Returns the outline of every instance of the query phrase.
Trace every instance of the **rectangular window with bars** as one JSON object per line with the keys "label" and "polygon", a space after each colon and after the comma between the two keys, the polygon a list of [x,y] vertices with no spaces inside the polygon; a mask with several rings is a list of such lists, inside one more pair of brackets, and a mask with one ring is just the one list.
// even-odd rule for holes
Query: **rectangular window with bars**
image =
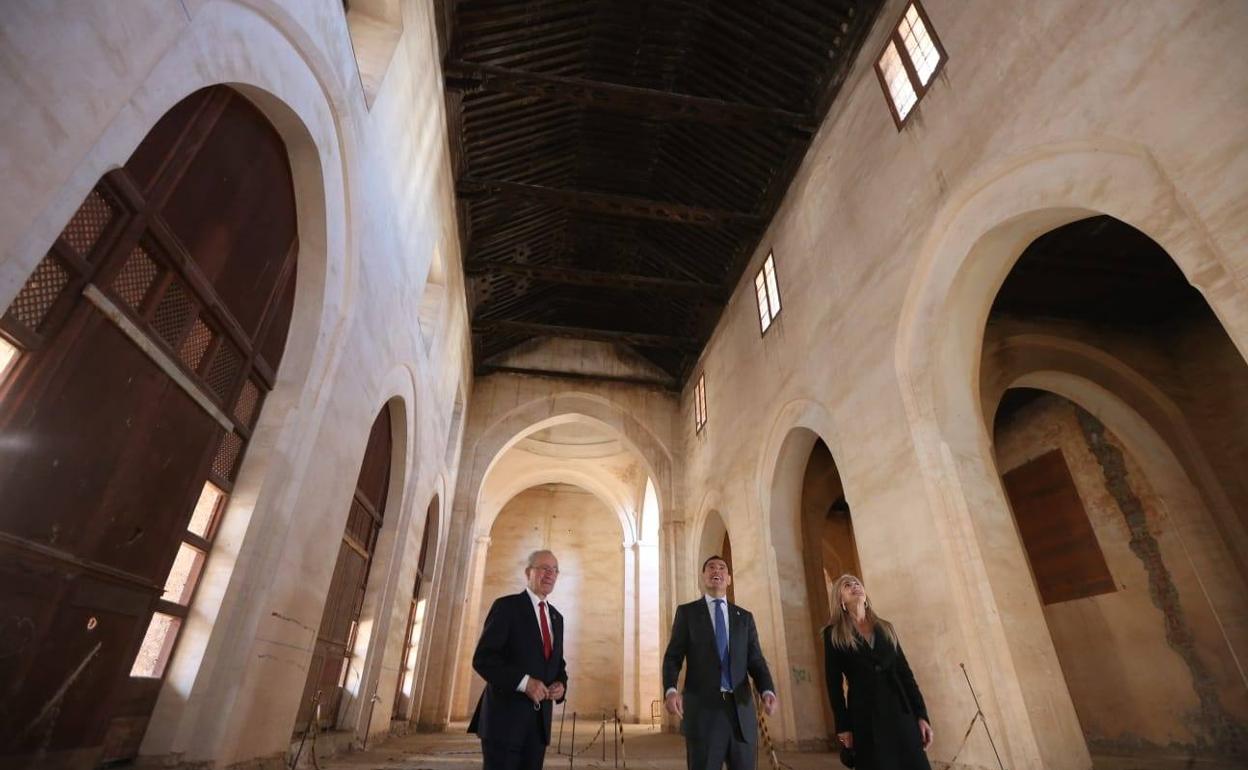
{"label": "rectangular window with bars", "polygon": [[695,419],[695,432],[700,433],[706,425],[707,419],[706,386],[705,388],[705,374],[699,376],[694,395]]}
{"label": "rectangular window with bars", "polygon": [[946,61],[947,55],[937,36],[927,15],[918,0],[908,4],[877,60],[875,68],[892,115],[899,130],[904,127]]}
{"label": "rectangular window with bars", "polygon": [[755,288],[760,320],[761,332],[766,333],[778,315],[781,309],[774,259],[774,253],[769,253],[762,266],[755,277]]}

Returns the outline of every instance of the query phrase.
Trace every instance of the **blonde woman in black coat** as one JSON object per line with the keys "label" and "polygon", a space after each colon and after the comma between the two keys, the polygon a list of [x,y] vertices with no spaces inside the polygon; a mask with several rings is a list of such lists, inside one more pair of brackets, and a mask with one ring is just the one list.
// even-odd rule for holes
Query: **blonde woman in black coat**
{"label": "blonde woman in black coat", "polygon": [[837,579],[833,587],[834,619],[823,631],[828,693],[840,743],[853,751],[856,770],[931,770],[925,752],[933,737],[924,701],[898,640],[892,624],[876,615],[870,606],[864,587],[857,577],[846,574]]}

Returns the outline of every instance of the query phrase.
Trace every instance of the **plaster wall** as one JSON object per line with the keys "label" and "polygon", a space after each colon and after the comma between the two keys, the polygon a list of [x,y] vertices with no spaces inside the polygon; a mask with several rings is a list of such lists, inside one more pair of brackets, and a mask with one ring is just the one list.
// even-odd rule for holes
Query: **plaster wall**
{"label": "plaster wall", "polygon": [[[399,4],[403,33],[370,109],[366,103],[341,4],[327,0],[199,0],[110,4],[65,0],[9,4],[0,30],[5,56],[0,68],[1,155],[6,181],[0,204],[0,305],[7,305],[80,202],[104,172],[122,163],[158,118],[185,95],[209,84],[228,83],[255,102],[281,132],[291,156],[299,219],[299,273],[294,317],[277,387],[267,401],[201,583],[192,616],[175,653],[142,753],[152,761],[198,763],[208,766],[279,764],[289,745],[295,714],[369,426],[382,404],[393,399],[397,419],[392,483],[340,725],[358,740],[367,728],[369,698],[380,696],[371,718],[373,733],[387,729],[405,617],[427,503],[435,493],[449,500],[457,457],[444,464],[453,398],[466,373],[468,341],[431,5],[413,0]],[[431,262],[437,252],[447,255],[449,300],[429,349],[422,345],[416,319]]]}
{"label": "plaster wall", "polygon": [[[1062,452],[1117,588],[1114,592],[1044,606],[1044,614],[1084,732],[1093,750],[1104,754],[1159,756],[1242,755],[1248,712],[1248,685],[1236,665],[1231,647],[1201,582],[1237,581],[1237,576],[1197,570],[1180,530],[1171,523],[1168,509],[1174,506],[1201,506],[1199,495],[1183,475],[1163,466],[1152,470],[1165,477],[1155,486],[1152,476],[1102,423],[1067,400],[1050,394],[1041,397],[996,425],[995,442],[998,465],[1003,474],[1055,448]],[[1103,465],[1093,444],[1099,435],[1125,458],[1124,473]],[[1123,509],[1124,496],[1135,496],[1141,511]]]}
{"label": "plaster wall", "polygon": [[[529,553],[542,547],[553,551],[559,560],[560,574],[550,603],[565,616],[564,653],[568,668],[569,688],[564,711],[597,720],[604,711],[609,716],[622,706],[625,641],[624,628],[624,557],[619,519],[596,496],[570,485],[550,484],[523,491],[504,506],[492,528],[481,599],[483,619],[494,599],[524,589],[524,563]],[[470,686],[469,708],[474,708],[485,682],[475,673]]]}
{"label": "plaster wall", "polygon": [[[795,712],[778,565],[798,556],[770,540],[772,510],[771,487],[782,443],[793,426],[814,423],[835,457],[850,507],[864,577],[879,605],[897,625],[933,716],[937,739],[928,756],[948,762],[975,707],[958,663],[966,663],[1009,767],[1079,768],[1091,765],[1065,684],[1049,677],[1059,664],[1051,644],[1042,641],[1043,611],[1008,582],[1010,555],[978,518],[1005,505],[986,448],[986,430],[976,411],[926,412],[943,408],[939,367],[964,356],[949,386],[973,395],[984,317],[1007,267],[1033,237],[1086,211],[1118,215],[1160,240],[1202,290],[1243,351],[1243,279],[1248,272],[1248,237],[1241,225],[1248,155],[1241,126],[1248,113],[1248,61],[1233,41],[1248,29],[1248,17],[1236,3],[967,3],[933,0],[924,5],[951,58],[904,131],[895,130],[871,63],[904,4],[889,1],[745,274],[750,277],[769,250],[775,253],[784,310],[763,338],[750,286],[739,285],[681,399],[686,496],[720,512],[733,538],[737,600],[758,616],[764,649],[780,679],[781,713],[772,722],[772,737],[799,742],[807,738]],[[956,336],[928,309],[966,284],[977,287],[962,307],[970,332]],[[987,739],[976,730],[958,757],[959,766],[996,765]],[[693,431],[692,383],[705,372],[710,421],[700,435]],[[979,241],[979,235],[1004,222],[1016,223],[1021,235]],[[911,353],[938,349],[942,338],[956,346],[957,357]],[[1026,212],[1044,209],[1052,214],[1026,220]],[[961,284],[962,269],[978,272]],[[946,424],[962,432],[945,438]]]}

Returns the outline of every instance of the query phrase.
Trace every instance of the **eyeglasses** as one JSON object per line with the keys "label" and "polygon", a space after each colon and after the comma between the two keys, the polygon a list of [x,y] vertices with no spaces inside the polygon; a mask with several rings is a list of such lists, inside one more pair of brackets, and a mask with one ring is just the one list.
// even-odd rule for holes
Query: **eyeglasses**
{"label": "eyeglasses", "polygon": [[555,574],[559,574],[559,568],[556,566],[542,566],[536,565],[528,568],[536,572]]}

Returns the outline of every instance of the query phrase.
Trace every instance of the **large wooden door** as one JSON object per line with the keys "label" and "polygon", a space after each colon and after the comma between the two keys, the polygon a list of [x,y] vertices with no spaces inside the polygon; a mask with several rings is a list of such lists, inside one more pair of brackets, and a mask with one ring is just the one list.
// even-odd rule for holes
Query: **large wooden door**
{"label": "large wooden door", "polygon": [[0,766],[81,767],[135,756],[211,544],[212,533],[282,355],[292,307],[296,248],[293,190],[285,148],[273,128],[251,104],[227,87],[194,93],[162,118],[124,166],[101,179],[0,319],[0,335],[18,358],[0,381]]}
{"label": "large wooden door", "polygon": [[390,411],[388,405],[382,408],[371,429],[364,458],[349,512],[316,641],[296,724],[296,733],[306,730],[311,720],[319,713],[319,726],[325,730],[337,727],[373,555],[382,523],[389,483],[392,449]]}

